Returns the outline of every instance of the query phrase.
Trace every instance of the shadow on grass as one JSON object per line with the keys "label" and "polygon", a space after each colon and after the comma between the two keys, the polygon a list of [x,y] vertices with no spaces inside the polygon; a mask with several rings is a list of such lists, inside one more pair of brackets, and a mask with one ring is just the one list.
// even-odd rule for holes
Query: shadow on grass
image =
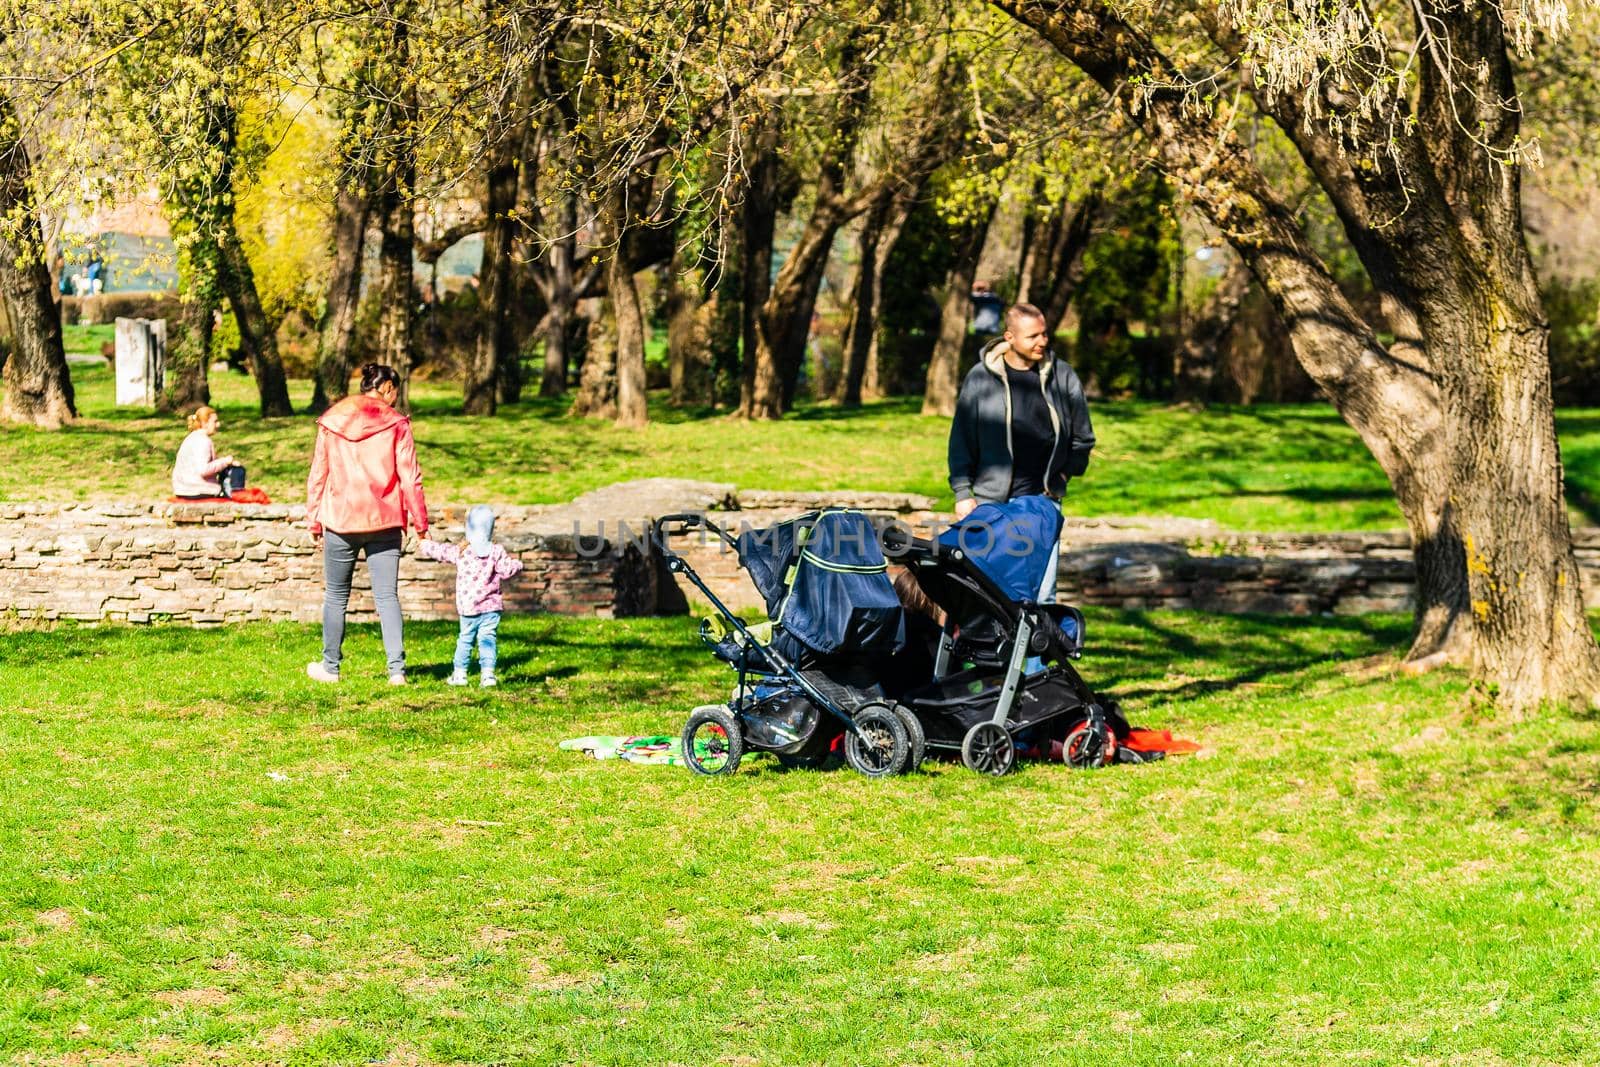
{"label": "shadow on grass", "polygon": [[855,407],[846,407],[831,403],[821,404],[817,403],[803,404],[790,413],[789,418],[802,422],[847,422],[860,419],[879,417],[886,414],[905,415],[921,415],[921,397],[896,397]]}
{"label": "shadow on grass", "polygon": [[[1278,487],[1267,489],[1247,489],[1239,487],[1236,480],[1212,471],[1207,477],[1213,482],[1221,482],[1229,487],[1221,495],[1229,499],[1283,499],[1314,503],[1334,503],[1363,500],[1393,501],[1394,493],[1386,488],[1364,488],[1349,486]],[[1220,494],[1213,488],[1205,488],[1190,492],[1161,492],[1161,500],[1165,503],[1173,503],[1216,499]]]}
{"label": "shadow on grass", "polygon": [[[1239,615],[1220,620],[1215,616],[1127,611],[1113,613],[1113,639],[1121,629],[1134,631],[1118,645],[1098,639],[1079,665],[1090,683],[1127,702],[1156,697],[1164,701],[1178,701],[1232,691],[1277,676],[1292,676],[1341,658],[1359,658],[1403,649],[1412,621],[1399,616],[1353,616],[1319,617]],[[1167,677],[1171,673],[1193,677],[1176,686],[1152,685],[1147,680]]]}
{"label": "shadow on grass", "polygon": [[1577,436],[1582,435],[1600,435],[1600,413],[1591,411],[1580,414],[1568,414],[1558,411],[1555,419],[1559,432],[1563,435]]}
{"label": "shadow on grass", "polygon": [[[79,628],[10,632],[0,644],[4,667],[26,680],[30,703],[63,707],[111,693],[156,708],[213,700],[239,705],[298,707],[327,698],[308,694],[302,668],[317,654],[318,626],[270,622],[199,631],[183,626]],[[1078,667],[1091,686],[1127,702],[1169,703],[1225,693],[1275,677],[1289,694],[1327,677],[1315,667],[1403,649],[1411,620],[1395,616],[1329,617],[1238,616],[1095,610],[1090,616],[1090,646]],[[500,630],[500,666],[510,700],[528,707],[653,707],[667,702],[721,698],[734,677],[700,643],[688,618],[616,621],[510,616]],[[432,710],[449,706],[443,681],[449,674],[457,627],[448,621],[408,624],[409,672],[418,685],[391,693],[380,686],[369,697],[374,709]],[[381,677],[381,649],[375,624],[351,625],[347,650],[351,681],[359,687]]]}
{"label": "shadow on grass", "polygon": [[1565,497],[1569,507],[1579,512],[1589,524],[1600,525],[1600,500],[1571,473],[1567,473],[1564,478]]}

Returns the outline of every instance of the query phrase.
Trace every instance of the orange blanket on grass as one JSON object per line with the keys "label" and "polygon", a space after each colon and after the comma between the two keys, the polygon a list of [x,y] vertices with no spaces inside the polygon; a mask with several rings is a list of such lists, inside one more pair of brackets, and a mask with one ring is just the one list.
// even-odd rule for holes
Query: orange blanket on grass
{"label": "orange blanket on grass", "polygon": [[1165,752],[1171,754],[1198,752],[1202,746],[1195,742],[1189,740],[1174,738],[1170,731],[1132,728],[1126,740],[1121,743],[1131,750],[1138,752]]}
{"label": "orange blanket on grass", "polygon": [[194,503],[209,504],[259,504],[263,505],[273,503],[262,489],[255,487],[247,487],[236,491],[231,498],[222,496],[197,500],[177,497],[169,497],[169,502],[190,504]]}

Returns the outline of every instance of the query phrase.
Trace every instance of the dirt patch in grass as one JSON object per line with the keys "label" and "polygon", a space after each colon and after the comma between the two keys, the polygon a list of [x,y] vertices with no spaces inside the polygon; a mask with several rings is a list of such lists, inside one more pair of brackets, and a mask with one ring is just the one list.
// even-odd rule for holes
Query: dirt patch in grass
{"label": "dirt patch in grass", "polygon": [[560,973],[553,971],[544,959],[534,957],[529,960],[527,968],[527,981],[529,988],[541,992],[560,992],[588,986],[595,980],[594,976],[578,973]]}
{"label": "dirt patch in grass", "polygon": [[258,1040],[258,1047],[271,1052],[281,1052],[299,1045],[336,1024],[330,1020],[314,1018],[295,1023],[284,1023],[276,1025],[262,1034]]}
{"label": "dirt patch in grass", "polygon": [[76,930],[78,924],[76,918],[65,908],[57,907],[36,914],[35,921],[41,925],[50,929],[64,932]]}
{"label": "dirt patch in grass", "polygon": [[777,910],[750,915],[748,920],[754,925],[761,927],[772,925],[795,926],[821,931],[836,929],[838,924],[825,920],[818,919],[804,912],[796,910]]}
{"label": "dirt patch in grass", "polygon": [[507,928],[490,925],[483,925],[474,933],[473,943],[480,947],[495,946],[500,945],[515,939],[519,936],[519,932]]}
{"label": "dirt patch in grass", "polygon": [[218,1007],[227,1004],[230,998],[225,991],[209,988],[195,988],[197,989],[165,990],[154,993],[152,998],[171,1007]]}

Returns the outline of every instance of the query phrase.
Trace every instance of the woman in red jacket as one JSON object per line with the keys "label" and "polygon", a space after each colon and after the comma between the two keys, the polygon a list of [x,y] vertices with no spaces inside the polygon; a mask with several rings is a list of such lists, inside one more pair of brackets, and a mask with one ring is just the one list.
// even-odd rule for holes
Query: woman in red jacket
{"label": "woman in red jacket", "polygon": [[391,367],[370,362],[362,367],[360,394],[339,400],[318,421],[318,434],[307,487],[307,519],[312,535],[324,544],[323,659],[307,665],[307,675],[320,682],[338,682],[346,611],[357,555],[365,553],[385,650],[390,685],[406,684],[401,611],[397,594],[398,567],[404,530],[409,523],[420,537],[428,538],[428,516],[409,418],[393,408],[399,393],[399,377]]}

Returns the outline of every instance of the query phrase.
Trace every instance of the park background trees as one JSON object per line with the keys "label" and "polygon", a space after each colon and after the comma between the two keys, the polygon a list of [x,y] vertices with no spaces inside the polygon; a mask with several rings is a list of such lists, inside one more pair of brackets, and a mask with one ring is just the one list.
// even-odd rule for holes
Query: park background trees
{"label": "park background trees", "polygon": [[[297,370],[316,378],[315,409],[341,396],[360,358],[461,381],[463,411],[488,416],[532,386],[586,416],[642,426],[653,380],[673,403],[775,420],[806,391],[848,407],[894,392],[921,394],[925,413],[947,414],[976,345],[968,330],[974,281],[1039,305],[1093,390],[1191,401],[1323,395],[1354,426],[1388,475],[1416,546],[1420,590],[1414,660],[1462,662],[1514,704],[1600,694],[1600,659],[1584,622],[1552,424],[1553,403],[1599,381],[1593,280],[1537,276],[1521,182],[1547,144],[1544,188],[1583,189],[1579,161],[1594,138],[1595,13],[1542,2],[1502,6],[1423,0],[1403,11],[1357,3],[1311,4],[884,0],[813,7],[605,1],[258,0],[221,9],[178,0],[77,10],[32,0],[3,0],[0,41],[12,74],[0,80],[0,279],[11,331],[6,417],[52,427],[73,417],[50,262],[75,253],[62,222],[85,206],[153,192],[173,225],[184,305],[165,402],[179,408],[205,399],[207,368],[220,346],[241,351],[268,417],[289,415],[285,330],[298,330]],[[473,292],[446,300],[435,283],[440,255],[471,234],[485,250]]]}

